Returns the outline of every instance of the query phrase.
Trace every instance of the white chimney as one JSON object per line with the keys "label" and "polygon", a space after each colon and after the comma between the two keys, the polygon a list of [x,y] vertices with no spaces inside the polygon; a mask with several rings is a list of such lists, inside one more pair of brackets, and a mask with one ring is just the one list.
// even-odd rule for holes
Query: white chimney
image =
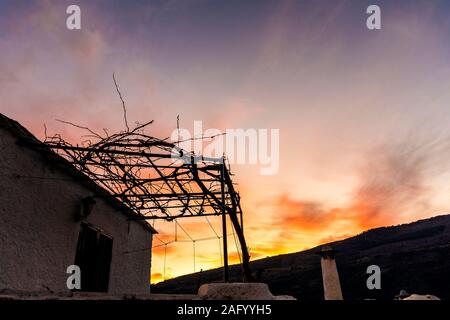
{"label": "white chimney", "polygon": [[322,248],[319,254],[321,255],[321,264],[323,283],[324,292],[324,296],[325,300],[343,300],[341,288],[333,249],[330,247],[326,246]]}

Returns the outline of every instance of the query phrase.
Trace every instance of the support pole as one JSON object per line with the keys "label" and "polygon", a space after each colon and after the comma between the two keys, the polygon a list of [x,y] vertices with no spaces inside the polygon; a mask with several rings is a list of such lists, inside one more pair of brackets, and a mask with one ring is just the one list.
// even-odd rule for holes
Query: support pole
{"label": "support pole", "polygon": [[[247,246],[242,227],[237,214],[238,208],[241,213],[239,201],[232,197],[231,198],[231,208],[228,212],[232,225],[238,237],[241,246],[242,254],[242,266],[245,279],[246,282],[254,282],[253,276],[251,272],[249,263],[250,261],[250,257]],[[224,166],[224,174],[225,182],[227,186],[228,193],[235,194],[232,182],[229,173]]]}
{"label": "support pole", "polygon": [[225,200],[225,183],[224,170],[225,162],[223,158],[222,160],[221,173],[221,186],[222,200],[221,198],[222,204],[222,218],[223,240],[223,244],[224,272],[224,281],[225,283],[229,282],[228,258],[227,241],[227,230],[226,221]]}

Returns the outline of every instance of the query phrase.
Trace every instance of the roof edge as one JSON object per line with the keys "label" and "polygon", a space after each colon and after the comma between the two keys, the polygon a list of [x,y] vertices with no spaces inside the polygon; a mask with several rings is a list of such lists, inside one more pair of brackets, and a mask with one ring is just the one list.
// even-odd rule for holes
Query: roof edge
{"label": "roof edge", "polygon": [[[90,178],[61,156],[49,148],[45,143],[41,141],[17,121],[10,118],[1,113],[0,114],[0,128],[4,128],[16,137],[18,138],[18,143],[36,151],[46,158],[46,160],[55,164],[64,171],[76,179],[74,181],[79,182],[89,189],[105,197],[101,197],[114,208],[130,218],[143,217],[144,216],[133,211],[118,200],[111,197],[109,192],[97,184]],[[153,234],[159,233],[145,220],[138,220],[128,219],[140,224]]]}

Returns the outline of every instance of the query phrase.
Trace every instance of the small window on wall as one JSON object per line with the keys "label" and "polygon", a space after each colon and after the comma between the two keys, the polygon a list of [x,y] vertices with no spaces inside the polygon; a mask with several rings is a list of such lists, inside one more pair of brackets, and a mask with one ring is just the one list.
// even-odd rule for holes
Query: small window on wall
{"label": "small window on wall", "polygon": [[75,261],[75,264],[79,266],[81,271],[81,291],[100,292],[108,292],[110,268],[112,253],[112,248],[113,238],[90,226],[86,223],[81,223],[81,228],[79,236]]}

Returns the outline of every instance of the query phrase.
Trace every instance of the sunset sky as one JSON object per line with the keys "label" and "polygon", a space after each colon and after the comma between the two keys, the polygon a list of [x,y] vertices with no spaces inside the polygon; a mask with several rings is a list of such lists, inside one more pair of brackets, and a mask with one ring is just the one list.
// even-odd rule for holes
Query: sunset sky
{"label": "sunset sky", "polygon": [[[61,119],[112,132],[124,129],[121,105],[111,77],[115,73],[126,102],[129,122],[155,120],[149,134],[165,139],[176,127],[176,117],[180,115],[181,126],[191,129],[195,120],[202,120],[204,128],[280,129],[280,171],[274,176],[261,176],[259,165],[232,165],[242,199],[246,234],[253,259],[301,250],[326,242],[350,236],[373,227],[407,222],[448,212],[450,207],[450,41],[450,2],[446,0],[393,1],[335,0],[220,1],[216,0],[102,1],[34,1],[0,0],[0,112],[18,121],[40,138],[44,139],[44,123],[49,134],[59,133],[71,141],[78,141],[83,132],[57,122]],[[192,243],[178,243],[167,247],[166,278],[194,271]],[[219,241],[215,239],[196,243],[196,271],[221,266]],[[180,220],[180,224],[195,238],[215,236],[204,218]],[[382,30],[366,29],[366,8],[371,4],[379,4],[382,14]],[[82,30],[66,29],[66,7],[75,3],[81,7]],[[152,279],[160,282],[163,272],[164,246],[153,250]],[[156,222],[155,227],[164,241],[174,239],[174,223]],[[232,236],[229,241],[231,262],[239,262]],[[216,232],[220,231],[220,219],[210,218]],[[179,238],[186,238],[179,229]]]}

